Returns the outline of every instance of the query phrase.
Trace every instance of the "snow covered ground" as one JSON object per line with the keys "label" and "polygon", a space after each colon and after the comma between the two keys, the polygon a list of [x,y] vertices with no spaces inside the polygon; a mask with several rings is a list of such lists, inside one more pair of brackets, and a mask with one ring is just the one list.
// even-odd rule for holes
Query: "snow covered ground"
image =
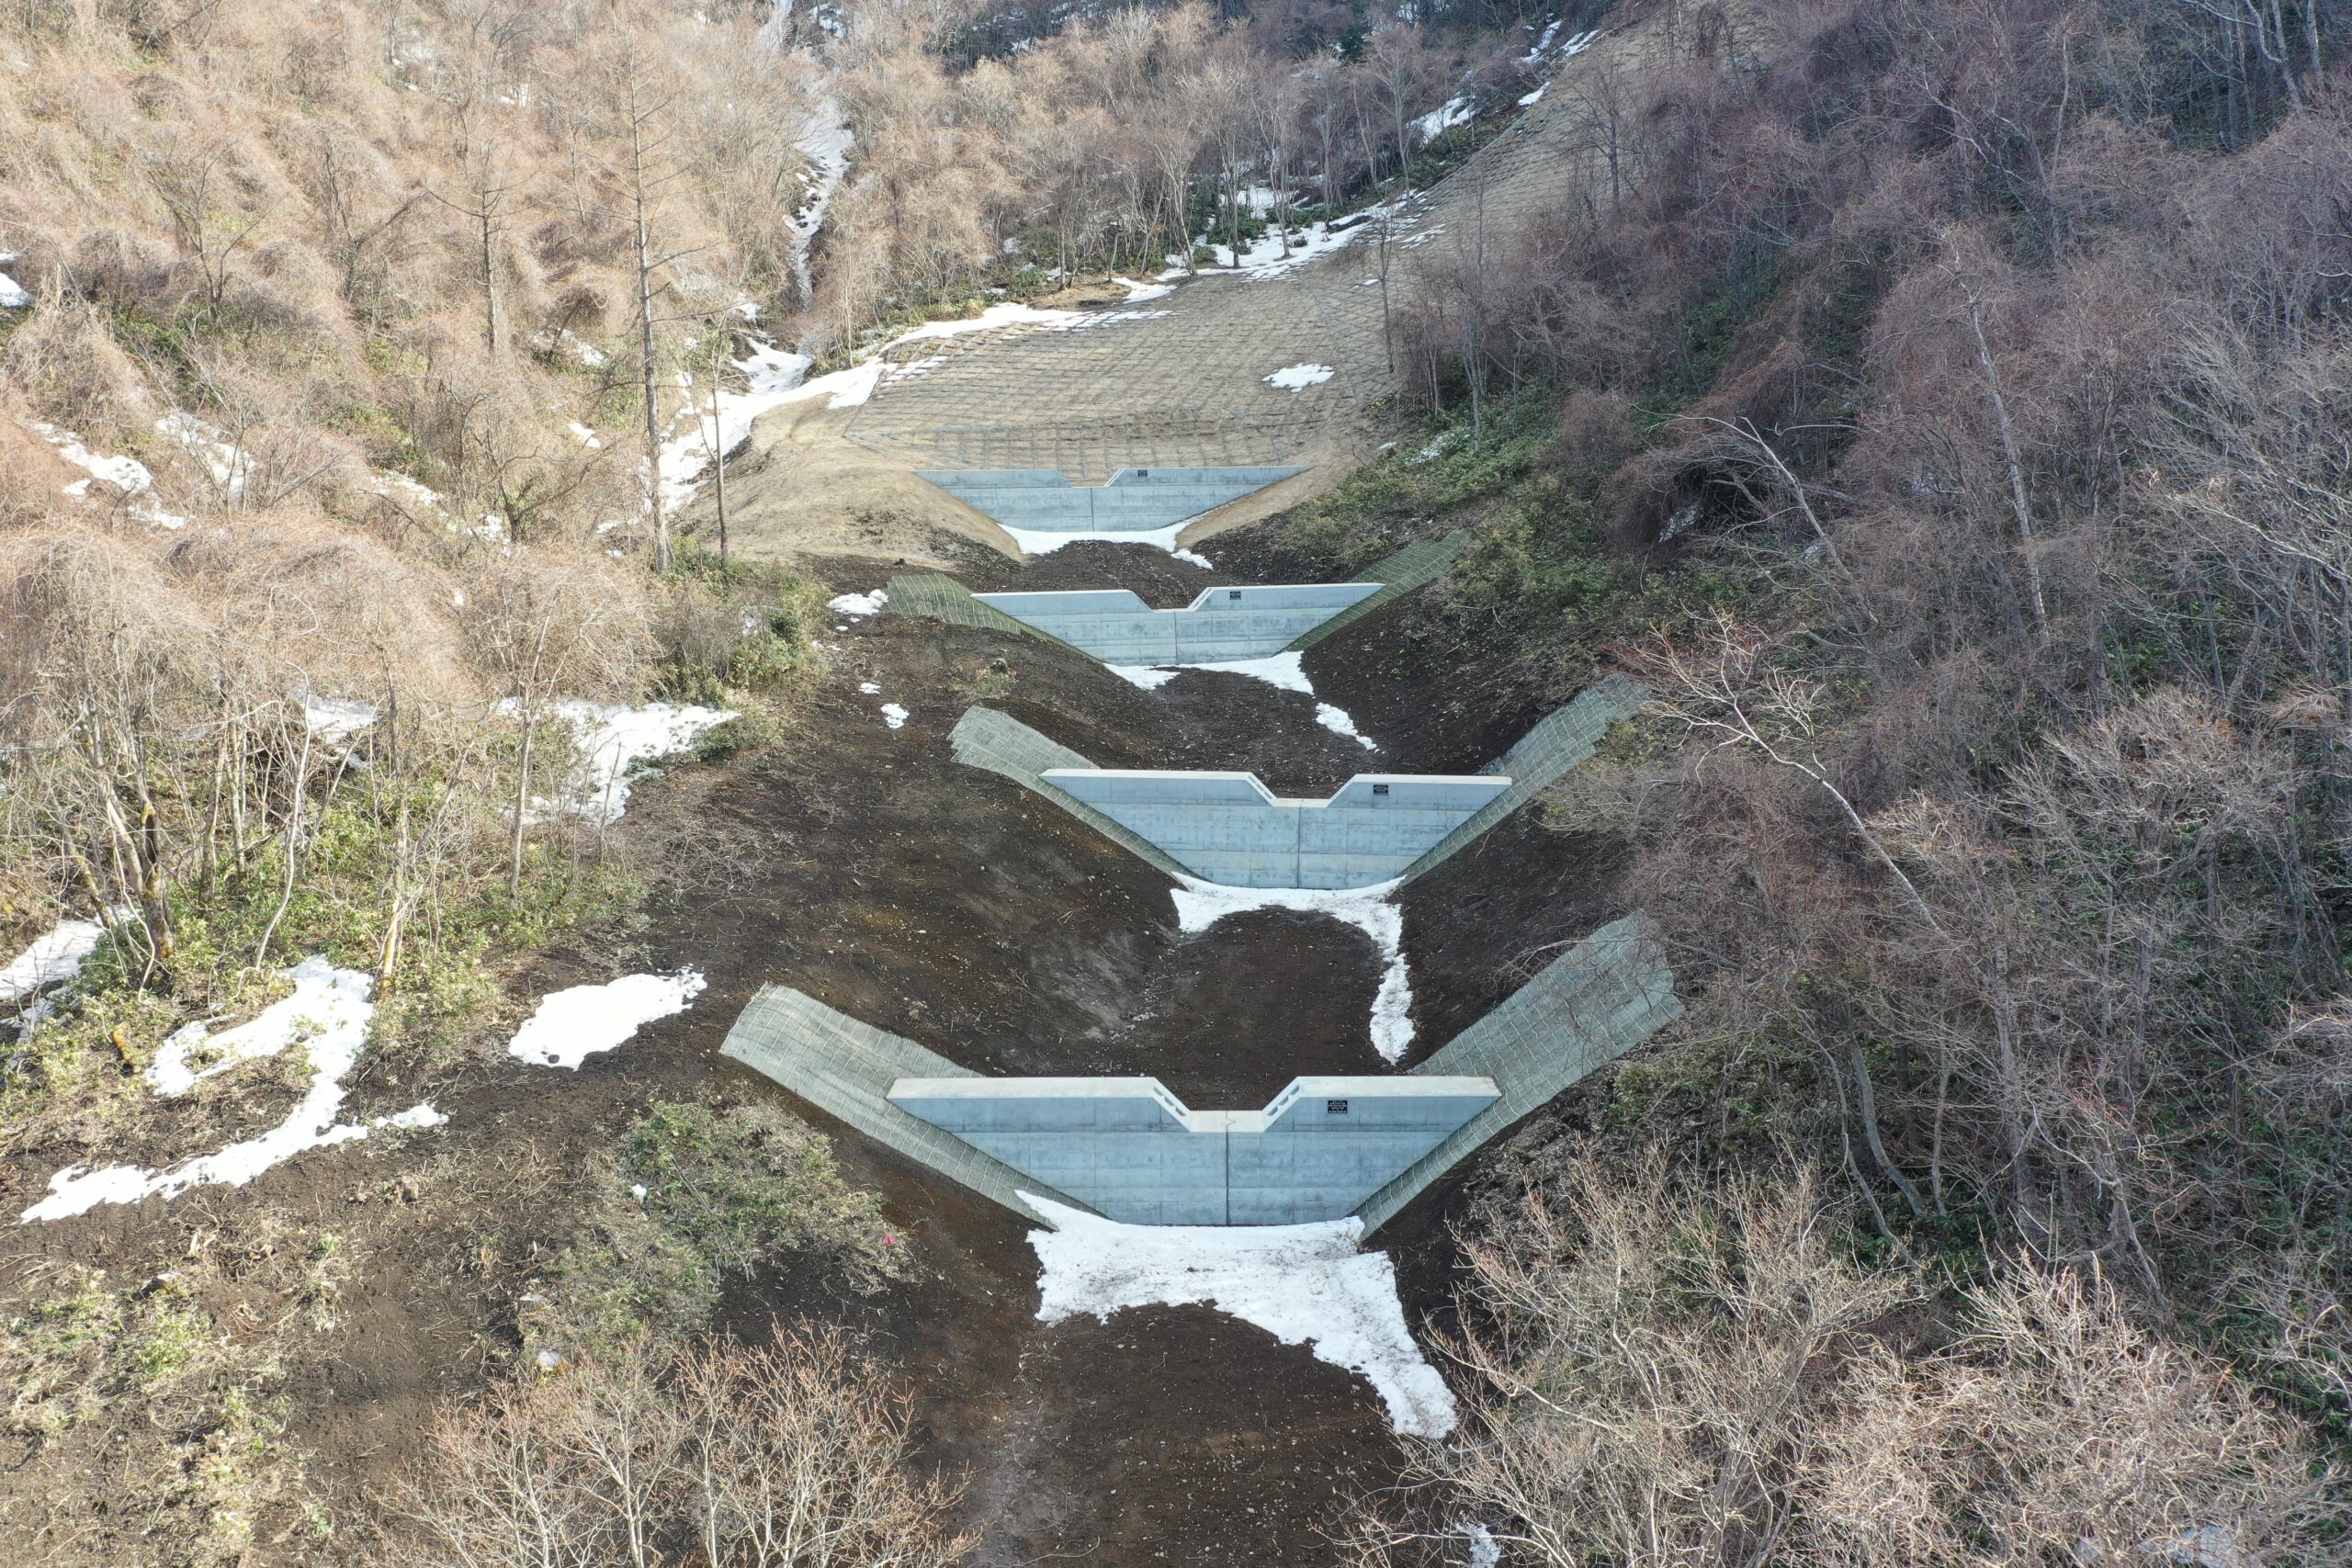
{"label": "snow covered ground", "polygon": [[1283,367],[1262,378],[1265,382],[1281,389],[1298,390],[1330,380],[1336,372],[1332,366],[1306,363]]}
{"label": "snow covered ground", "polygon": [[684,1011],[707,985],[704,976],[691,967],[673,975],[632,974],[605,984],[572,987],[546,995],[510,1042],[508,1055],[528,1064],[576,1070],[586,1057],[625,1044],[644,1024]]}
{"label": "snow covered ground", "polygon": [[1307,1344],[1317,1359],[1363,1375],[1382,1397],[1395,1431],[1435,1438],[1450,1433],[1458,1419],[1453,1395],[1411,1337],[1396,1290],[1394,1265],[1385,1253],[1359,1251],[1363,1226],[1358,1219],[1272,1227],[1154,1226],[1121,1224],[1024,1193],[1022,1200],[1053,1228],[1028,1233],[1041,1263],[1039,1319],[1051,1325],[1085,1313],[1104,1319],[1125,1307],[1202,1303],[1263,1329],[1284,1344]]}
{"label": "snow covered ground", "polygon": [[[1144,690],[1157,690],[1186,669],[1230,674],[1261,681],[1281,689],[1315,696],[1313,686],[1303,668],[1303,653],[1285,652],[1253,660],[1147,666],[1105,666],[1114,674]],[[1358,742],[1368,750],[1378,750],[1377,742],[1363,734],[1344,709],[1317,699],[1317,721],[1324,728]]]}
{"label": "snow covered ground", "polygon": [[866,593],[845,593],[828,600],[827,608],[837,614],[851,617],[865,617],[877,614],[888,604],[888,591],[877,589]]}
{"label": "snow covered ground", "polygon": [[[1236,277],[1258,282],[1285,276],[1317,256],[1342,250],[1371,231],[1370,225],[1361,222],[1337,231],[1320,221],[1290,230],[1286,256],[1281,234],[1270,232],[1243,248],[1237,261],[1231,247],[1204,240],[1215,257],[1214,265],[1204,265],[1197,275],[1202,278]],[[1178,255],[1170,259],[1178,264],[1158,276],[1163,283],[1191,276]]]}
{"label": "snow covered ground", "polygon": [[159,527],[173,529],[184,528],[190,519],[165,510],[155,501],[153,472],[136,459],[122,456],[108,457],[94,452],[73,433],[42,422],[33,422],[29,427],[56,447],[62,458],[91,476],[62,486],[62,492],[77,499],[90,499],[93,481],[103,481],[123,491],[130,515]]}
{"label": "snow covered ground", "polygon": [[1178,547],[1177,540],[1193,520],[1187,519],[1164,528],[1148,531],[1068,532],[1024,529],[999,525],[1026,557],[1044,556],[1070,544],[1089,541],[1133,544],[1163,550],[1177,558],[1210,570],[1213,563],[1194,552]]}
{"label": "snow covered ground", "polygon": [[[534,798],[534,821],[566,815],[605,826],[623,816],[632,785],[632,773],[642,763],[688,749],[703,733],[740,716],[735,711],[656,702],[631,707],[566,698],[550,705],[553,715],[572,728],[582,760],[555,795]],[[512,699],[500,704],[500,711],[511,718],[518,714]]]}
{"label": "snow covered ground", "polygon": [[664,509],[673,512],[692,502],[718,454],[731,451],[746,438],[754,422],[781,405],[822,399],[830,411],[863,406],[888,381],[922,374],[927,363],[894,364],[885,357],[888,351],[905,344],[1021,326],[1060,332],[1157,314],[1133,311],[1100,313],[1041,310],[1014,301],[992,305],[974,318],[925,322],[865,353],[854,365],[812,379],[806,378],[813,360],[754,336],[747,357],[734,364],[749,383],[744,392],[720,389],[715,421],[708,392],[687,389],[694,406],[682,413],[680,433],[663,445],[661,454],[662,491]]}
{"label": "snow covered ground", "polygon": [[1380,952],[1385,967],[1371,1010],[1370,1038],[1382,1059],[1393,1063],[1401,1058],[1416,1034],[1409,1014],[1412,998],[1408,968],[1402,948],[1401,910],[1390,900],[1400,884],[1393,881],[1351,889],[1256,888],[1217,884],[1186,875],[1170,893],[1182,932],[1203,932],[1226,917],[1257,909],[1278,908],[1322,914],[1363,931]]}
{"label": "snow covered ground", "polygon": [[0,1006],[17,1002],[72,981],[103,938],[106,923],[130,918],[131,911],[126,907],[113,910],[101,921],[67,919],[36,939],[0,970]]}
{"label": "snow covered ground", "polygon": [[379,1127],[410,1129],[437,1126],[447,1120],[429,1101],[364,1123],[337,1121],[346,1094],[345,1080],[361,1055],[374,1009],[369,975],[334,966],[317,954],[282,973],[296,990],[244,1024],[215,1035],[207,1023],[189,1024],[171,1036],[146,1073],[157,1095],[178,1099],[198,1083],[256,1058],[275,1056],[298,1044],[306,1051],[311,1076],[307,1090],[281,1122],[261,1134],[156,1171],[124,1164],[99,1168],[71,1166],[51,1177],[48,1196],[23,1211],[20,1223],[64,1219],[105,1203],[133,1203],[155,1194],[170,1198],[198,1185],[243,1185],[301,1152],[366,1138]]}

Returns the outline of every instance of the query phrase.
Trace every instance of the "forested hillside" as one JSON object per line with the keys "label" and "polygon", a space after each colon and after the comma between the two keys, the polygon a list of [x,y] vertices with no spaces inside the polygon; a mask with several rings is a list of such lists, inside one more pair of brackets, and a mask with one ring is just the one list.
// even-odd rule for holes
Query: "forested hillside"
{"label": "forested hillside", "polygon": [[[1512,8],[8,0],[0,11],[0,1510],[27,1562],[2224,1564],[2343,1561],[2352,1523],[2352,17],[2319,0],[1599,0]],[[1265,1015],[1230,1027],[1311,1041],[1305,996],[1414,975],[1424,1036],[1478,1016],[1604,917],[1634,916],[1671,965],[1681,1021],[1544,1109],[1378,1240],[1462,1424],[1257,1416],[1181,1450],[1204,1416],[1306,1381],[1260,1341],[1161,1346],[1193,1405],[1145,1418],[1104,1308],[1092,1327],[1035,1326],[1037,1267],[1002,1216],[978,1217],[718,1055],[759,987],[787,979],[993,1071],[1184,1071],[1125,1055],[1136,1026],[1230,1033],[1227,975],[1272,952]],[[857,488],[858,411],[926,375],[980,378],[1015,333],[1141,333],[1177,289],[1257,288],[1318,256],[1301,317],[1377,314],[1379,383],[1300,462],[1322,493],[1178,547],[1021,545]],[[1467,773],[1607,672],[1651,699],[1543,799],[1526,835],[1321,957],[1311,903],[1226,949],[1046,810],[960,785],[945,728],[968,704],[1069,719],[1112,767]],[[944,555],[978,589],[1349,581],[1404,547],[1463,536],[1435,584],[1261,674],[1265,710],[1035,643],[878,617],[906,564]],[[1487,208],[1498,149],[1541,107],[1547,194]],[[828,493],[853,541],[794,532],[778,503]]]}

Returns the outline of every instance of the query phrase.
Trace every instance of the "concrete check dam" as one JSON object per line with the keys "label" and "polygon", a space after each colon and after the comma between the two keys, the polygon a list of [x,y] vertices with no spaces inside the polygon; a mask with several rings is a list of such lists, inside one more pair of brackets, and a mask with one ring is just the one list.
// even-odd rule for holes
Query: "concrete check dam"
{"label": "concrete check dam", "polygon": [[1253,774],[1237,773],[1055,768],[1039,775],[1049,784],[1158,847],[1193,875],[1227,886],[1274,888],[1339,889],[1368,886],[1395,879],[1442,840],[1511,789],[1512,779],[1499,775],[1357,774],[1326,800],[1277,797]]}

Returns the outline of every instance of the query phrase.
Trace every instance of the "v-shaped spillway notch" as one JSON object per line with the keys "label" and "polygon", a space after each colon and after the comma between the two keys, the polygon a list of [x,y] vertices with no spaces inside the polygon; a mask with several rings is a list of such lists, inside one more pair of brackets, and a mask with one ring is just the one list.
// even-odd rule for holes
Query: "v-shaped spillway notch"
{"label": "v-shaped spillway notch", "polygon": [[1295,1224],[1344,1218],[1499,1099],[1500,1088],[1486,1076],[1301,1077],[1261,1111],[1193,1111],[1151,1077],[899,1078],[888,1090],[889,1103],[1115,1221],[1144,1224]]}
{"label": "v-shaped spillway notch", "polygon": [[763,987],[735,1022],[723,1050],[861,1133],[1028,1218],[1022,1192],[1135,1223],[1276,1224],[1358,1214],[1374,1230],[1467,1155],[1592,1071],[1631,1050],[1681,1013],[1656,934],[1633,919],[1594,931],[1488,1015],[1409,1072],[1387,1077],[1299,1077],[1261,1111],[1193,1111],[1152,1077],[983,1078],[914,1043],[873,1028],[788,987]]}
{"label": "v-shaped spillway notch", "polygon": [[1182,608],[1154,610],[1130,590],[980,593],[976,601],[1109,664],[1125,665],[1229,662],[1275,655],[1348,609],[1382,592],[1382,582],[1215,587],[1203,590],[1192,604]]}
{"label": "v-shaped spillway notch", "polygon": [[1041,773],[1042,780],[1153,844],[1193,874],[1210,882],[1247,887],[1330,889],[1365,887],[1391,880],[1512,786],[1509,776],[1359,774],[1325,800],[1279,798],[1252,774],[1206,772],[1054,768]]}
{"label": "v-shaped spillway notch", "polygon": [[1132,468],[1120,469],[1101,486],[1074,486],[1059,469],[991,469],[918,470],[919,476],[1012,530],[1074,535],[1148,534],[1183,523],[1306,470],[1294,465],[1216,468]]}
{"label": "v-shaped spillway notch", "polygon": [[1472,841],[1590,756],[1611,724],[1635,712],[1648,697],[1637,682],[1613,673],[1536,726],[1509,752],[1480,773],[1465,775],[1359,775],[1326,802],[1283,800],[1247,773],[1099,769],[1084,757],[998,711],[978,706],[966,711],[950,737],[958,761],[1001,774],[1045,795],[1169,874],[1250,887],[1339,889],[1418,876]]}

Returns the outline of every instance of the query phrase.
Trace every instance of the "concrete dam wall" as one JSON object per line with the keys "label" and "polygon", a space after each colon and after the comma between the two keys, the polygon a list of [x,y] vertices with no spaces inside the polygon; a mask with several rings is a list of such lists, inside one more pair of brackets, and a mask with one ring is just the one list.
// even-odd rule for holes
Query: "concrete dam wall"
{"label": "concrete dam wall", "polygon": [[1339,614],[1381,592],[1382,582],[1209,588],[1182,608],[1154,610],[1129,590],[978,593],[976,601],[1107,663],[1125,665],[1218,662],[1261,658],[1279,653]]}
{"label": "concrete dam wall", "polygon": [[1497,1100],[1501,1091],[1490,1078],[1318,1077],[1295,1079],[1261,1111],[1191,1111],[1154,1077],[900,1078],[888,1091],[890,1103],[1040,1182],[1038,1188],[1069,1193],[1110,1220],[1144,1224],[1294,1224],[1344,1217]]}
{"label": "concrete dam wall", "polygon": [[1389,1077],[1299,1077],[1261,1111],[1192,1111],[1152,1077],[984,1079],[922,1046],[868,1026],[789,987],[763,987],[733,1024],[722,1051],[865,1134],[1028,1218],[1023,1191],[1116,1218],[1148,1224],[1280,1224],[1354,1213],[1374,1231],[1462,1159],[1578,1080],[1636,1046],[1681,1013],[1673,976],[1651,931],[1624,919],[1592,932],[1488,1015],[1409,1072]]}
{"label": "concrete dam wall", "polygon": [[1306,470],[1292,465],[1218,468],[1123,468],[1101,486],[1074,486],[1058,468],[919,470],[919,476],[1010,528],[1057,533],[1148,533],[1184,522]]}
{"label": "concrete dam wall", "polygon": [[1359,887],[1392,880],[1511,787],[1508,776],[1357,774],[1326,801],[1276,797],[1251,773],[1057,767],[1043,771],[1043,781],[1154,845],[1195,877],[1234,886],[1330,889]]}

